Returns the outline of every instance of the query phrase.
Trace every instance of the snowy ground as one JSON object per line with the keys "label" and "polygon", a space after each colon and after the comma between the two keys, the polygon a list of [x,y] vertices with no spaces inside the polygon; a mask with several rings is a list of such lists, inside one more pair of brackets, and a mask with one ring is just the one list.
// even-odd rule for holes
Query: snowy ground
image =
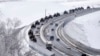
{"label": "snowy ground", "polygon": [[74,20],[67,25],[65,26],[66,32],[67,33],[73,38],[87,45],[97,49],[100,49],[100,44],[99,46],[100,40],[100,11],[93,13],[79,17]]}

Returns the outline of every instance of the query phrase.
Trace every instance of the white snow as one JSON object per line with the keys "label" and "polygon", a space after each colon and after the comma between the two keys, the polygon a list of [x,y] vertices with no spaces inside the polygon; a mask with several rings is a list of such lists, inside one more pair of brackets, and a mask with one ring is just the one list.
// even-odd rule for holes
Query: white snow
{"label": "white snow", "polygon": [[70,37],[75,39],[75,40],[79,41],[84,44],[88,46],[89,46],[89,44],[87,40],[86,36],[83,30],[82,31],[83,26],[79,24],[73,23],[75,22],[71,22],[63,28],[65,29],[63,30],[66,30],[66,32]]}
{"label": "white snow", "polygon": [[67,0],[71,2],[62,2],[61,4],[68,7],[73,7],[73,8],[81,6],[84,7],[88,6],[95,7],[100,7],[100,0],[77,0],[79,1],[75,0]]}
{"label": "white snow", "polygon": [[67,25],[65,26],[66,32],[67,33],[73,38],[83,43],[84,44],[89,46],[93,48],[100,49],[100,11],[96,12],[89,14],[76,18],[74,19],[76,20],[74,20]]}

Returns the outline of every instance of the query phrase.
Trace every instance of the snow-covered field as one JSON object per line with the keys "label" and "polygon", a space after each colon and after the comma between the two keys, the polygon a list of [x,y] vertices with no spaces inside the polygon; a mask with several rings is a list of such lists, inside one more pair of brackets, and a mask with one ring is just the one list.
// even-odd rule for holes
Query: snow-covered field
{"label": "snow-covered field", "polygon": [[67,25],[65,27],[66,33],[73,38],[83,43],[84,44],[97,49],[100,49],[100,11],[96,12],[86,15],[76,18],[74,19],[76,20],[74,20]]}
{"label": "snow-covered field", "polygon": [[14,2],[16,1],[8,2],[4,2],[0,3],[0,18],[4,19],[3,20],[7,18],[11,18],[12,19],[17,18],[21,20],[22,22],[22,26],[27,25],[28,25],[33,22],[43,17],[45,17],[45,9],[46,11],[46,15],[50,15],[51,14],[52,15],[57,12],[60,12],[61,13],[65,10],[69,10],[69,9],[81,6],[86,7],[87,5],[91,5],[92,7],[95,6],[100,5],[99,1],[98,3],[99,0],[98,0],[94,2],[90,2],[93,0],[86,1],[82,2],[84,1],[76,2],[77,0],[73,2],[67,2],[64,0],[21,0],[23,1],[18,1]]}
{"label": "snow-covered field", "polygon": [[28,25],[33,22],[43,17],[45,17],[45,9],[46,11],[46,15],[50,15],[51,13],[51,15],[57,12],[62,12],[68,8],[64,6],[57,3],[49,2],[39,2],[35,1],[37,2],[32,1],[34,2],[30,1],[25,1],[23,2],[9,2],[1,3],[0,5],[0,9],[2,16],[1,14],[0,18],[12,18],[10,19],[16,18],[20,19],[22,21],[23,25]]}

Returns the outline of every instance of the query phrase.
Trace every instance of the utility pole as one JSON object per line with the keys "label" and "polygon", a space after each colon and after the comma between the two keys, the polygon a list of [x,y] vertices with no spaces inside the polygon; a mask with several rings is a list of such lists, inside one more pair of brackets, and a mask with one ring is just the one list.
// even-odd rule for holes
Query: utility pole
{"label": "utility pole", "polygon": [[45,8],[45,18],[46,16],[46,12],[47,12]]}

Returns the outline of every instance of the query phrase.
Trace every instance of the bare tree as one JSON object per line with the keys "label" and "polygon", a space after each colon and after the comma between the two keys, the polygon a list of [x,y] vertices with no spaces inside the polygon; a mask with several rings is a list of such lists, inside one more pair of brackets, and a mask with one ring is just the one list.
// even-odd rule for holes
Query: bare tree
{"label": "bare tree", "polygon": [[[5,21],[7,22],[0,22],[0,56],[34,56],[35,52],[28,47],[25,46],[29,44],[25,43],[25,37],[24,39],[25,35],[25,34],[22,33],[23,28],[17,28],[19,25],[20,27],[21,21],[17,19],[18,18],[12,19],[9,18]],[[24,50],[25,52],[26,47],[28,50],[26,52],[22,53]]]}
{"label": "bare tree", "polygon": [[11,34],[13,30],[14,30],[19,26],[21,25],[21,21],[16,18],[12,19],[10,19],[8,18],[6,22],[6,27],[8,35],[9,34]]}
{"label": "bare tree", "polygon": [[14,28],[15,28],[21,25],[21,21],[16,18],[13,19]]}
{"label": "bare tree", "polygon": [[16,27],[17,27],[21,24],[18,22],[20,22],[17,18],[16,20],[14,19],[15,20],[11,19],[7,19],[7,21],[5,22],[1,21],[0,24],[0,39],[3,41],[0,41],[0,56],[15,56],[15,53],[19,52],[17,50],[18,46],[19,48],[19,42],[18,44],[19,41],[15,35],[19,34],[18,33],[14,35],[12,34],[16,31],[14,31]]}

